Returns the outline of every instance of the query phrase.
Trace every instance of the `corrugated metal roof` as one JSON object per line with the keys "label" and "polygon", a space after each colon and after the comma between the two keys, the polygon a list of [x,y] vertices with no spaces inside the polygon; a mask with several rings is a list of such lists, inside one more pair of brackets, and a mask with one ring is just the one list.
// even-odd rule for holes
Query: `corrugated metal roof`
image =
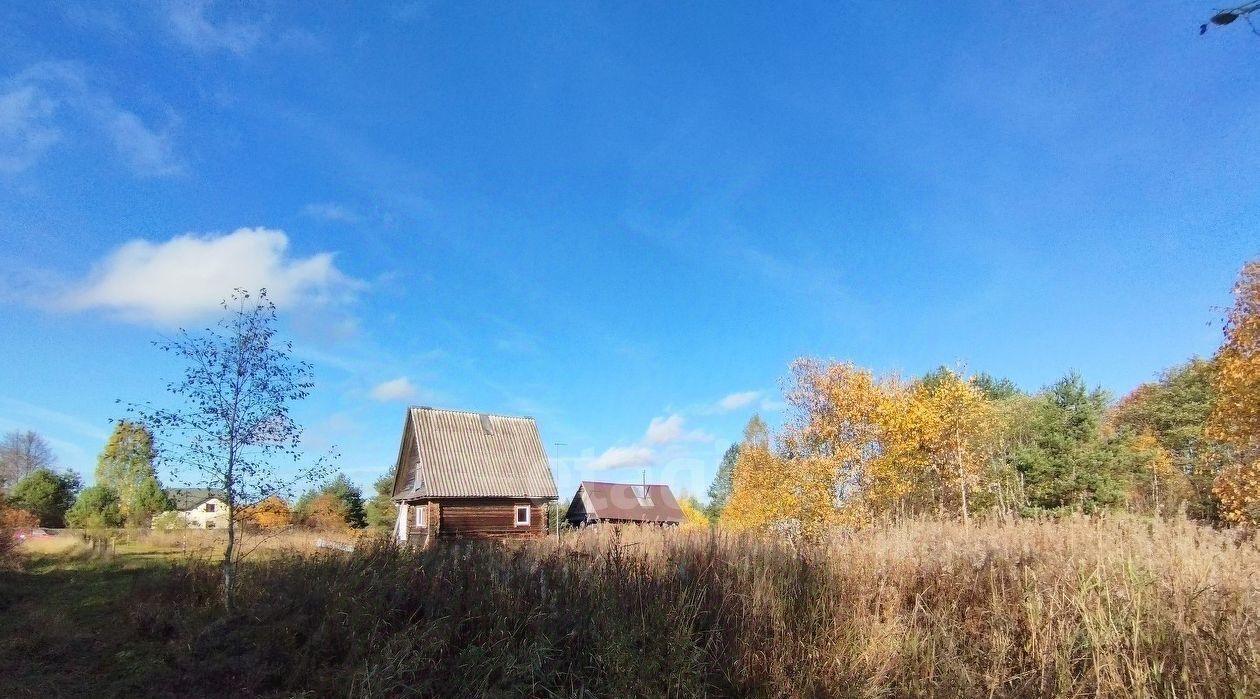
{"label": "corrugated metal roof", "polygon": [[[396,499],[412,497],[508,497],[557,498],[557,491],[535,421],[527,417],[513,417],[472,412],[413,407],[409,409],[409,422],[405,431],[414,436],[420,476],[411,491],[397,494]],[[406,487],[405,478],[400,485]]]}
{"label": "corrugated metal roof", "polygon": [[681,523],[684,517],[680,507],[667,484],[649,484],[645,487],[637,484],[624,484],[603,482],[583,481],[574,497],[574,504],[581,507],[573,509],[570,519],[597,520],[595,519],[667,523]]}

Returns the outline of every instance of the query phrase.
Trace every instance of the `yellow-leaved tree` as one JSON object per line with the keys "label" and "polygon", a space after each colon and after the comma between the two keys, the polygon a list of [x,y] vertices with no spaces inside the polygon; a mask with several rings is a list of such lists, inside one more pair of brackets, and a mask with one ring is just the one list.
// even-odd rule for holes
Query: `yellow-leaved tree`
{"label": "yellow-leaved tree", "polygon": [[[944,487],[958,492],[958,508],[965,524],[970,522],[970,491],[983,474],[989,462],[991,451],[990,445],[997,424],[993,406],[976,386],[952,371],[947,370],[938,376],[931,386],[921,385],[914,392],[919,407],[914,411],[929,461]],[[942,491],[940,503],[944,504],[946,497]]]}
{"label": "yellow-leaved tree", "polygon": [[810,470],[816,473],[827,466],[835,472],[831,479],[835,486],[834,496],[842,497],[861,491],[868,493],[879,488],[881,497],[895,500],[905,485],[893,474],[872,483],[872,463],[884,453],[884,422],[889,410],[889,397],[870,372],[847,362],[825,364],[803,357],[792,364],[792,383],[785,396],[794,413],[783,442],[790,458],[814,457],[826,463],[813,465]]}
{"label": "yellow-leaved tree", "polygon": [[1213,381],[1217,396],[1206,430],[1207,435],[1228,445],[1234,453],[1233,464],[1223,470],[1214,482],[1213,491],[1219,501],[1222,515],[1226,520],[1237,523],[1260,523],[1260,259],[1245,264],[1234,289],[1235,302],[1226,319],[1224,341],[1214,360],[1215,366]]}
{"label": "yellow-leaved tree", "polygon": [[1134,458],[1137,471],[1142,477],[1134,482],[1134,488],[1130,495],[1130,506],[1159,515],[1175,512],[1194,492],[1187,475],[1177,467],[1171,454],[1161,444],[1153,432],[1149,430],[1142,430],[1126,444]]}
{"label": "yellow-leaved tree", "polygon": [[750,530],[763,529],[783,518],[788,508],[787,498],[788,490],[784,484],[782,459],[771,450],[769,429],[759,416],[754,415],[746,426],[744,437],[733,471],[731,494],[719,520],[722,526],[736,530]]}
{"label": "yellow-leaved tree", "polygon": [[683,495],[678,501],[683,517],[681,528],[688,531],[695,530],[708,529],[710,525],[709,519],[704,513],[703,509],[695,499],[695,498],[689,495]]}
{"label": "yellow-leaved tree", "polygon": [[240,516],[243,521],[249,522],[263,529],[273,529],[286,527],[293,523],[293,518],[291,510],[286,502],[277,495],[271,495],[255,505],[246,508],[242,508]]}

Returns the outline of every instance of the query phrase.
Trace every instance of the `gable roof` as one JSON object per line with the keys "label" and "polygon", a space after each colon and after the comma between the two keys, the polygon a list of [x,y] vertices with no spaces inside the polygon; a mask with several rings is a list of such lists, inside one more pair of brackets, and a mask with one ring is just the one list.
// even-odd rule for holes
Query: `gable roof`
{"label": "gable roof", "polygon": [[176,510],[183,511],[192,510],[210,499],[215,498],[226,501],[225,495],[222,490],[203,488],[169,488],[165,491],[174,503]]}
{"label": "gable roof", "polygon": [[425,407],[413,407],[408,410],[395,471],[394,500],[401,500],[419,497],[519,497],[556,499],[557,491],[534,418],[505,416]]}
{"label": "gable roof", "polygon": [[597,519],[665,523],[682,523],[683,513],[670,488],[663,484],[650,484],[646,485],[583,481],[576,492],[567,517],[571,521],[593,520]]}

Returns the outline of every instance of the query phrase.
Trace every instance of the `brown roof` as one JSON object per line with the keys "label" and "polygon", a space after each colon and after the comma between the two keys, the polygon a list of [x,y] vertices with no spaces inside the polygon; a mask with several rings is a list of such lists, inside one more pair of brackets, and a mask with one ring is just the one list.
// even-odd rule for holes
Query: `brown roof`
{"label": "brown roof", "polygon": [[502,497],[557,498],[557,491],[535,421],[528,417],[515,417],[413,406],[408,411],[396,471],[394,499],[401,500],[422,497]]}
{"label": "brown roof", "polygon": [[681,523],[683,519],[681,508],[667,485],[659,484],[642,485],[587,481],[583,481],[579,487],[570,506],[567,519],[572,522],[590,521],[599,519],[606,520],[670,523]]}

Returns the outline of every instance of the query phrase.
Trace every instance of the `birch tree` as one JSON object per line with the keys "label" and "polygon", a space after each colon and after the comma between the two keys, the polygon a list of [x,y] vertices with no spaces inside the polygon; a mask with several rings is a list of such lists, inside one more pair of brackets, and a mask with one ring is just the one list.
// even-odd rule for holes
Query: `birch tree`
{"label": "birch tree", "polygon": [[[224,316],[214,327],[195,334],[181,329],[175,338],[154,343],[156,347],[178,358],[184,364],[183,377],[166,385],[175,407],[160,407],[148,402],[129,405],[129,412],[159,435],[158,460],[186,481],[221,491],[229,508],[227,544],[221,564],[225,612],[233,611],[234,575],[241,553],[236,508],[260,502],[271,495],[290,491],[297,482],[319,478],[327,473],[331,454],[309,462],[300,448],[302,429],[289,414],[292,405],[308,397],[313,384],[311,365],[293,359],[291,343],[278,338],[276,308],[263,289],[255,296],[239,288],[223,304]],[[292,464],[287,470],[279,467],[284,461]]]}

